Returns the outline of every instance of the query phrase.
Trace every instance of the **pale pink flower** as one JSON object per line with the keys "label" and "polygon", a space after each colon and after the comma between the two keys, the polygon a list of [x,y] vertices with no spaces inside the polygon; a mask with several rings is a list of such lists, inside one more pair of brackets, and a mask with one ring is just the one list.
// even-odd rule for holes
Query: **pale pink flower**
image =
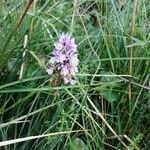
{"label": "pale pink flower", "polygon": [[49,66],[47,70],[48,74],[53,74],[54,72],[54,70],[60,73],[61,76],[64,81],[64,84],[69,84],[74,85],[76,82],[73,77],[78,71],[79,60],[77,56],[77,45],[75,43],[74,38],[70,38],[72,37],[67,33],[62,33],[60,36],[59,40],[54,45],[54,50],[52,54],[53,55],[50,59],[48,64]]}

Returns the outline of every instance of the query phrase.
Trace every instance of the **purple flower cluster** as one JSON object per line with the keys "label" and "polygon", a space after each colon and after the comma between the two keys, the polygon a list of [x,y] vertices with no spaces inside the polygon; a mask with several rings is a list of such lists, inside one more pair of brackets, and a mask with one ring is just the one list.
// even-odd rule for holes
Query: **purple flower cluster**
{"label": "purple flower cluster", "polygon": [[73,37],[72,39],[68,33],[62,33],[60,36],[59,40],[55,43],[54,47],[55,47],[51,57],[48,63],[49,66],[47,70],[48,74],[53,74],[55,72],[59,72],[64,82],[64,84],[70,84],[72,85],[76,83],[73,76],[78,72],[78,68],[79,60],[77,56],[77,45],[76,45]]}

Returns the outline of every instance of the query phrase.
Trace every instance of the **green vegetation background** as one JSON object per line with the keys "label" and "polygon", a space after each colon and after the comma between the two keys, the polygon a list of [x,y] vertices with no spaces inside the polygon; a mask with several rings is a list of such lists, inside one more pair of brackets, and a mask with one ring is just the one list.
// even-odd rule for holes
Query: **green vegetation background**
{"label": "green vegetation background", "polygon": [[[9,150],[89,150],[134,149],[141,149],[148,150],[150,146],[150,90],[149,86],[150,76],[150,43],[150,0],[72,0],[34,0],[29,10],[25,6],[28,1],[24,0],[2,0],[0,3],[0,141],[2,141],[52,133],[56,133],[47,137],[24,141],[25,142],[11,144],[7,143],[2,149]],[[74,86],[57,84],[57,77],[47,75],[46,70],[47,61],[53,50],[53,46],[62,32],[68,32],[74,37],[78,47],[78,51],[80,62],[79,68],[80,72],[76,76],[78,83]],[[20,15],[27,11],[21,20]],[[27,37],[27,44],[23,41]]]}

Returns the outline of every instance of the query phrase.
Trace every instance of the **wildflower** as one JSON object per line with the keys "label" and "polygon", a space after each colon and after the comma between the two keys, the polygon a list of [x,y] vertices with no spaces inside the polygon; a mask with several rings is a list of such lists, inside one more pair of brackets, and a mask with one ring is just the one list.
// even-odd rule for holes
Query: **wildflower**
{"label": "wildflower", "polygon": [[53,74],[54,72],[58,72],[63,80],[64,82],[64,84],[70,84],[72,85],[76,83],[73,76],[78,72],[78,67],[79,61],[77,53],[77,45],[75,43],[74,38],[71,38],[69,34],[62,33],[60,36],[60,37],[56,43],[54,45],[54,50],[50,59],[48,63],[48,67],[47,72],[49,74]]}

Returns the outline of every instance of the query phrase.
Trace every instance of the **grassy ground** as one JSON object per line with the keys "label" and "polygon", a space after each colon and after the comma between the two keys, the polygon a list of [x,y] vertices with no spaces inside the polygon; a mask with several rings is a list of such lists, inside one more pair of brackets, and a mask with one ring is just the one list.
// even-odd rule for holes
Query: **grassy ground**
{"label": "grassy ground", "polygon": [[[130,149],[128,150],[141,149],[148,150],[150,146],[150,113],[150,93],[149,82],[150,78],[149,74],[150,62],[150,0],[74,0],[70,1],[64,0],[34,0],[36,1],[29,0],[26,6],[26,0],[2,0],[0,3],[0,98],[0,141],[7,141],[0,144],[4,150],[78,150]],[[80,60],[79,72],[76,76],[78,82],[75,86],[67,85],[55,85],[49,81],[53,76],[47,74],[45,69],[48,59],[52,53],[54,44],[62,32],[66,32],[70,33],[78,45],[78,56]],[[17,139],[12,142],[7,140]],[[29,10],[27,6],[31,6]]]}

